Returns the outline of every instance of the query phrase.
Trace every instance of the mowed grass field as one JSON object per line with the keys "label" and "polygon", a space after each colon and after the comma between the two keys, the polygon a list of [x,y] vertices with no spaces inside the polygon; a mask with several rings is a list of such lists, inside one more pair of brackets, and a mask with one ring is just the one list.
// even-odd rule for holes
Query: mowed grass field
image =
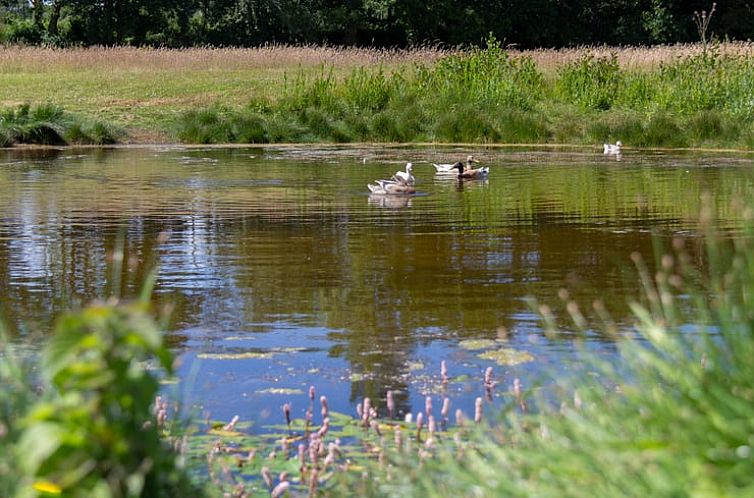
{"label": "mowed grass field", "polygon": [[157,138],[183,112],[219,105],[238,110],[253,100],[273,99],[281,93],[287,74],[291,77],[300,71],[315,72],[325,65],[345,74],[356,67],[381,65],[394,71],[416,62],[431,63],[445,54],[440,49],[422,49],[403,51],[271,46],[253,49],[200,49],[166,50],[134,47],[62,49],[19,47],[3,47],[0,51],[0,108],[26,104],[53,103],[73,112],[105,120],[126,128],[132,141]]}

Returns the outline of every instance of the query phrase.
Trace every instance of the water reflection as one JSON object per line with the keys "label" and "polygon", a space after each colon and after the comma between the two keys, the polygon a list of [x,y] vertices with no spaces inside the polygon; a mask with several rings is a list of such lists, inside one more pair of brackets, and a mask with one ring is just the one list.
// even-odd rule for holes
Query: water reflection
{"label": "water reflection", "polygon": [[373,193],[368,196],[368,202],[370,205],[382,208],[397,209],[411,207],[413,196],[411,195],[391,195],[375,194]]}
{"label": "water reflection", "polygon": [[[0,305],[13,333],[21,337],[35,330],[47,331],[60,311],[108,294],[135,295],[152,263],[159,269],[155,302],[174,306],[169,341],[184,356],[183,376],[193,379],[193,396],[214,412],[230,414],[271,403],[269,395],[257,394],[271,385],[305,390],[312,382],[332,400],[334,409],[347,410],[360,395],[383,400],[386,389],[395,389],[403,410],[422,405],[422,395],[438,390],[439,362],[447,359],[452,376],[466,375],[475,380],[491,363],[458,346],[462,339],[494,339],[504,329],[508,347],[532,353],[535,362],[495,369],[507,383],[516,375],[525,379],[546,369],[571,369],[572,346],[547,342],[525,299],[530,295],[565,315],[556,293],[564,286],[586,311],[596,297],[603,300],[620,326],[632,322],[625,301],[639,292],[639,284],[626,256],[636,250],[651,259],[654,233],[660,240],[679,235],[694,244],[700,193],[711,191],[719,217],[731,226],[738,222],[729,207],[731,198],[752,195],[753,181],[748,159],[624,154],[620,166],[600,154],[509,151],[475,153],[492,167],[489,180],[461,182],[436,177],[431,163],[449,155],[443,150],[372,149],[368,152],[345,149],[204,149],[162,148],[0,153]],[[369,180],[390,174],[411,159],[421,196],[368,196],[364,187]],[[245,352],[276,351],[271,359],[220,360],[200,355]],[[478,384],[450,384],[454,397],[474,399]],[[613,347],[596,330],[589,340],[595,350],[610,355]],[[122,247],[125,264],[116,276],[109,258]]]}

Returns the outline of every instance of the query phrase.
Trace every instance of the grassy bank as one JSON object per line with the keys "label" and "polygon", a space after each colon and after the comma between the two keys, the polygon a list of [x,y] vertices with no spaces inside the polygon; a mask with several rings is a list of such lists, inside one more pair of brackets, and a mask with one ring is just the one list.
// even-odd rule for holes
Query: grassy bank
{"label": "grassy bank", "polygon": [[592,48],[552,51],[506,52],[493,40],[485,50],[459,52],[428,49],[385,51],[305,47],[269,47],[257,49],[158,50],[126,48],[61,50],[7,47],[0,52],[0,84],[5,89],[0,107],[51,102],[73,112],[112,122],[129,131],[128,142],[181,141],[193,143],[262,142],[437,142],[601,144],[605,140],[621,139],[627,145],[640,146],[753,148],[754,138],[751,79],[754,74],[750,44],[721,44],[704,54],[698,46],[613,49]]}
{"label": "grassy bank", "polygon": [[747,56],[726,53],[721,46],[644,68],[622,68],[617,54],[597,55],[588,51],[547,71],[529,55],[513,56],[492,39],[486,49],[447,55],[431,65],[418,63],[409,69],[359,68],[340,76],[332,67],[322,66],[318,73],[300,71],[287,75],[275,98],[253,100],[243,111],[219,107],[184,113],[175,130],[180,141],[204,143],[243,142],[387,142],[496,143],[552,143],[597,144],[618,139],[629,145],[644,147],[734,147],[748,149],[754,145],[754,92],[748,82],[754,77],[754,64]]}

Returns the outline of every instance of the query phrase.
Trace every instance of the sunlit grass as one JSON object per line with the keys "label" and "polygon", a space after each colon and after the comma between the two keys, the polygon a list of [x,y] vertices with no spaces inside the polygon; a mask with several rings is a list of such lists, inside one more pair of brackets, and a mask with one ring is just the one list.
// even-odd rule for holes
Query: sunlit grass
{"label": "sunlit grass", "polygon": [[[495,42],[485,50],[444,50],[433,48],[394,50],[270,46],[253,49],[198,49],[172,50],[137,48],[52,49],[7,47],[0,50],[0,107],[52,102],[66,110],[126,127],[132,141],[241,142],[331,142],[374,141],[430,142],[470,141],[489,143],[599,143],[626,132],[631,139],[622,142],[638,146],[722,146],[748,148],[751,141],[749,121],[754,115],[751,105],[752,44],[726,43],[712,46],[712,57],[701,58],[699,45],[624,48],[595,47],[561,50],[508,51]],[[235,123],[253,121],[257,132],[208,133],[218,138],[194,137],[184,129],[192,124],[173,125],[218,107]],[[712,120],[693,114],[700,110],[718,112]],[[609,136],[597,132],[606,122]],[[628,123],[618,122],[625,116],[631,116]]]}

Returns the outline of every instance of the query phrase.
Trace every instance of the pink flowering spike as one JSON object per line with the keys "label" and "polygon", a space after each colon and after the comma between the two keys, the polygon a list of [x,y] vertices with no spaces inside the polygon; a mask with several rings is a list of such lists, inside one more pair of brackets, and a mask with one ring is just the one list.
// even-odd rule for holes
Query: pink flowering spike
{"label": "pink flowering spike", "polygon": [[445,360],[441,360],[441,379],[443,383],[447,383],[448,381],[448,374],[447,365]]}
{"label": "pink flowering spike", "polygon": [[475,403],[475,419],[474,419],[476,423],[480,423],[482,419],[483,405],[483,401],[481,397],[477,397]]}
{"label": "pink flowering spike", "polygon": [[318,470],[314,467],[311,474],[309,484],[309,497],[315,497],[317,493],[318,479]]}
{"label": "pink flowering spike", "polygon": [[285,403],[283,406],[283,410],[286,420],[287,425],[290,427],[291,423],[291,407],[290,403]]}
{"label": "pink flowering spike", "polygon": [[264,481],[268,488],[272,488],[272,486],[273,482],[271,473],[268,467],[263,467],[261,470],[261,475]]}
{"label": "pink flowering spike", "polygon": [[363,405],[362,416],[366,418],[367,422],[371,413],[371,402],[370,398],[366,397],[365,396],[363,403]]}
{"label": "pink flowering spike", "polygon": [[309,387],[309,398],[311,402],[314,402],[315,396],[315,388],[313,385]]}
{"label": "pink flowering spike", "polygon": [[428,430],[430,434],[434,434],[436,431],[436,423],[435,419],[432,415],[428,415]]}
{"label": "pink flowering spike", "polygon": [[443,419],[447,419],[449,415],[450,405],[450,399],[446,397],[443,400],[442,408],[441,411],[441,415]]}
{"label": "pink flowering spike", "polygon": [[394,417],[395,411],[395,406],[393,394],[392,390],[388,390],[386,396],[386,401],[388,414],[388,418],[391,419]]}
{"label": "pink flowering spike", "polygon": [[493,369],[492,367],[488,367],[485,372],[484,381],[485,386],[488,390],[489,389],[493,387]]}
{"label": "pink flowering spike", "polygon": [[323,423],[321,427],[317,433],[318,438],[323,438],[327,433],[329,431],[330,425],[330,420],[331,419],[327,418],[323,421]]}
{"label": "pink flowering spike", "polygon": [[229,423],[224,426],[223,426],[222,430],[227,431],[233,431],[239,419],[239,415],[235,415]]}
{"label": "pink flowering spike", "polygon": [[300,465],[300,468],[303,470],[305,463],[305,455],[306,449],[304,444],[299,444],[298,447],[298,457]]}
{"label": "pink flowering spike", "polygon": [[456,423],[457,426],[462,427],[464,426],[464,417],[463,413],[461,409],[457,409],[455,413]]}
{"label": "pink flowering spike", "polygon": [[289,481],[283,481],[278,484],[271,492],[271,498],[280,498],[284,496],[288,492],[290,485]]}
{"label": "pink flowering spike", "polygon": [[381,431],[379,427],[379,423],[375,420],[374,419],[370,421],[369,427],[373,430],[374,430],[377,435],[381,437],[382,435]]}
{"label": "pink flowering spike", "polygon": [[320,402],[322,407],[321,410],[321,414],[323,419],[327,417],[329,413],[327,400],[326,396],[322,395],[320,398]]}
{"label": "pink flowering spike", "polygon": [[426,414],[428,417],[432,415],[432,400],[430,396],[425,397],[425,410]]}

